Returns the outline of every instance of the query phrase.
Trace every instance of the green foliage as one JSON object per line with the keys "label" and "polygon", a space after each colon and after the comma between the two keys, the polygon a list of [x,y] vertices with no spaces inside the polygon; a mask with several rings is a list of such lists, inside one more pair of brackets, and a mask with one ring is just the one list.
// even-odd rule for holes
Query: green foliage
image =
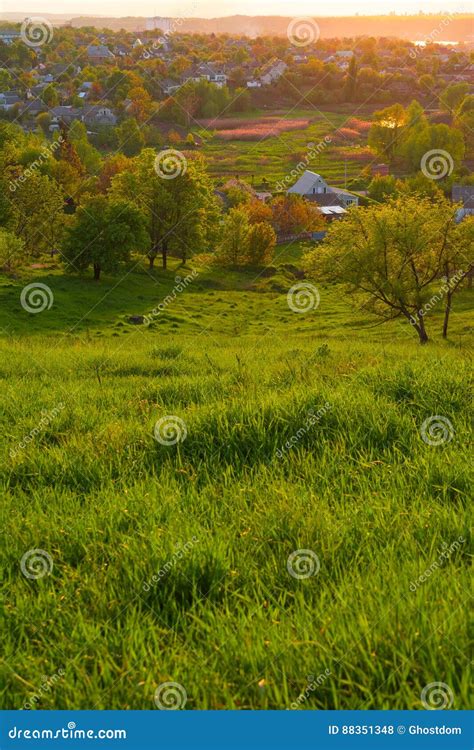
{"label": "green foliage", "polygon": [[83,271],[93,265],[94,271],[94,278],[99,279],[101,272],[116,272],[122,262],[129,260],[132,250],[144,250],[146,238],[142,216],[136,207],[126,201],[110,200],[101,196],[92,198],[79,208],[72,224],[68,229],[63,244],[63,255],[68,271]]}
{"label": "green foliage", "polygon": [[449,85],[442,93],[440,96],[440,104],[443,109],[452,113],[456,112],[465,98],[468,94],[470,90],[470,85],[466,81]]}
{"label": "green foliage", "polygon": [[429,198],[407,196],[392,200],[388,204],[361,209],[352,209],[346,219],[332,224],[322,245],[307,254],[305,261],[306,268],[319,279],[330,279],[344,284],[349,294],[355,296],[363,306],[385,321],[403,317],[412,324],[422,343],[428,340],[425,323],[425,310],[433,295],[432,284],[443,275],[446,267],[467,269],[472,266],[472,231],[468,223],[456,224],[456,210],[449,202],[439,197],[434,204]]}
{"label": "green foliage", "polygon": [[0,228],[0,270],[9,272],[25,260],[24,243],[16,235],[4,228]]}
{"label": "green foliage", "polygon": [[140,153],[145,144],[145,138],[134,118],[130,118],[123,121],[116,130],[117,138],[119,146],[119,150],[128,157],[133,157]]}
{"label": "green foliage", "polygon": [[31,257],[37,257],[43,252],[49,252],[54,249],[62,234],[64,219],[63,211],[64,205],[64,199],[61,191],[57,183],[49,177],[41,174],[37,171],[33,171],[29,176],[24,176],[15,183],[15,190],[10,192],[11,200],[12,226],[17,236],[23,241],[26,253]]}
{"label": "green foliage", "polygon": [[368,189],[368,197],[372,200],[379,202],[384,202],[388,198],[393,197],[398,193],[397,180],[393,175],[376,175],[369,184]]}

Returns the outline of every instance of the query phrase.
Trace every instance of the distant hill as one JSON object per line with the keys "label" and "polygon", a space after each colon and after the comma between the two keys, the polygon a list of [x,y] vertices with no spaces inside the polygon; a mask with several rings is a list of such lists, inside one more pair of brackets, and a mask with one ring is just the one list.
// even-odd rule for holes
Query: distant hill
{"label": "distant hill", "polygon": [[[366,36],[382,37],[386,36],[414,40],[424,40],[427,36],[439,41],[474,42],[474,14],[422,14],[410,16],[382,16],[314,17],[319,25],[322,38]],[[290,18],[279,16],[253,16],[236,15],[220,18],[196,18],[180,19],[176,30],[188,32],[242,34],[251,37],[262,35],[285,36]],[[147,19],[143,17],[125,17],[121,18],[94,16],[75,16],[43,13],[34,13],[50,19],[52,23],[59,25],[67,23],[74,27],[89,26],[114,30],[124,29],[135,32],[143,32],[147,27]],[[0,19],[12,21],[22,20],[29,13],[0,13]],[[173,26],[173,18],[157,18],[163,25],[163,30]]]}
{"label": "distant hill", "polygon": [[[320,28],[322,38],[365,36],[389,36],[407,39],[422,39],[433,34],[434,30],[439,30],[437,40],[462,41],[474,41],[474,15],[454,15],[448,23],[446,15],[326,17],[320,18],[314,16]],[[250,16],[237,15],[212,19],[198,18],[180,19],[178,31],[187,32],[242,34],[252,37],[263,35],[285,36],[290,18],[278,16]],[[70,20],[72,26],[90,25],[118,30],[122,28],[132,31],[145,30],[146,18],[109,18],[77,17]],[[165,25],[174,19],[163,19]]]}

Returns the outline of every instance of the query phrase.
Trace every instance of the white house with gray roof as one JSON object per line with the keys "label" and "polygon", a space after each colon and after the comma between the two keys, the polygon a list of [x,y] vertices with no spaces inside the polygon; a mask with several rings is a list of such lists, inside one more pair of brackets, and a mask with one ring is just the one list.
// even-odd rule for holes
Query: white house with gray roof
{"label": "white house with gray roof", "polygon": [[287,190],[288,194],[297,194],[317,203],[319,201],[327,207],[333,198],[334,206],[341,206],[345,208],[358,204],[358,196],[346,190],[328,185],[322,176],[309,170],[305,170],[294,185]]}

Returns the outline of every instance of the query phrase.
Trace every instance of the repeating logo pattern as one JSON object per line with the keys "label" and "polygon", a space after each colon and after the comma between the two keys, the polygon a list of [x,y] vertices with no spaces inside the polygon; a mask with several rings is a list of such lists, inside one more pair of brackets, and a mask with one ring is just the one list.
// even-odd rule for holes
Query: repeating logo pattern
{"label": "repeating logo pattern", "polygon": [[155,159],[154,166],[156,172],[160,178],[170,180],[185,174],[187,170],[187,160],[183,153],[174,149],[165,149],[160,152]]}

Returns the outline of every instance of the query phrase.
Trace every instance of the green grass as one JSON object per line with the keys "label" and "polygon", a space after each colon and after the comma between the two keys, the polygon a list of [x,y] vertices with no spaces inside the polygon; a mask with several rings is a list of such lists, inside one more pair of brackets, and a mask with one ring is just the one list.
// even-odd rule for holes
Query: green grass
{"label": "green grass", "polygon": [[[1,708],[20,708],[39,694],[38,709],[154,708],[154,690],[165,681],[179,682],[188,694],[187,709],[288,708],[307,687],[308,675],[329,674],[301,708],[422,708],[420,693],[429,682],[445,682],[453,692],[455,709],[469,707],[468,606],[471,527],[468,500],[473,491],[469,459],[472,292],[464,291],[455,304],[450,341],[419,346],[410,328],[399,323],[376,328],[334,288],[320,287],[320,307],[306,315],[290,312],[285,291],[295,280],[284,266],[267,278],[251,273],[204,272],[147,328],[129,324],[129,315],[149,313],[174,286],[177,266],[166,273],[131,269],[125,279],[106,277],[101,284],[66,276],[54,267],[2,282],[0,296],[3,461],[0,470],[2,496],[3,641]],[[21,288],[34,280],[48,284],[55,294],[52,308],[36,315],[27,314],[18,303]],[[153,438],[154,423],[168,414],[183,419],[188,433],[184,442],[166,447]],[[454,432],[451,442],[431,447],[421,440],[420,425],[433,414],[449,418]],[[287,558],[297,549],[312,549],[320,561],[319,574],[299,581],[287,573]],[[32,581],[20,573],[22,555],[35,548],[47,551],[54,564],[51,574]],[[413,592],[413,584],[460,536],[463,540]],[[19,446],[45,415],[55,414],[23,448]],[[308,427],[308,413],[328,405],[318,422]],[[60,669],[65,671],[49,691],[39,687]],[[436,310],[427,330],[439,330],[441,311]],[[278,457],[282,446],[298,434],[296,444]],[[282,248],[282,261],[292,262],[291,248]],[[166,567],[166,572],[155,585],[152,578]]]}
{"label": "green grass", "polygon": [[[282,119],[309,118],[311,122],[308,128],[282,133],[278,136],[258,141],[222,141],[215,137],[211,137],[204,131],[197,129],[196,133],[205,139],[201,150],[206,157],[210,174],[221,178],[238,176],[249,181],[253,178],[256,185],[265,177],[272,184],[285,179],[311,149],[308,144],[313,144],[313,148],[322,142],[323,146],[307,164],[306,168],[321,173],[330,184],[343,186],[346,178],[359,177],[366,163],[358,161],[356,157],[344,160],[339,153],[340,149],[333,144],[324,148],[324,138],[331,135],[336,128],[343,127],[352,115],[326,111],[322,112],[315,110],[296,110],[291,112],[291,117],[282,117]],[[271,111],[265,112],[249,113],[242,121],[262,116],[274,115]],[[288,183],[288,187],[297,180],[295,176]],[[359,112],[356,116],[362,116]]]}

